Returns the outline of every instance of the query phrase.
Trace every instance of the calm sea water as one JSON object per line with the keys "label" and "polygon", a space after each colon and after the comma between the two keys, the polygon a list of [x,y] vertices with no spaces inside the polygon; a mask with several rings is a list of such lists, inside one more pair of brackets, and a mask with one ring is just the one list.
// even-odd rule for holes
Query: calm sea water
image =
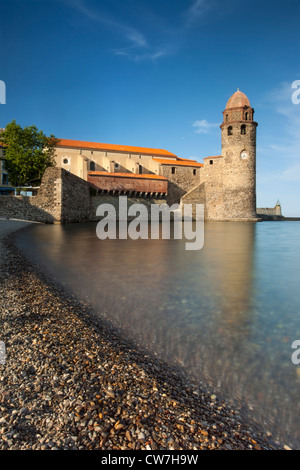
{"label": "calm sea water", "polygon": [[17,239],[19,246],[44,269],[63,283],[82,299],[88,299],[101,318],[108,319],[126,335],[172,365],[180,365],[193,380],[216,391],[226,398],[243,405],[264,428],[290,446],[300,448],[300,366],[293,365],[291,343],[300,338],[300,222],[265,222],[256,224],[248,223],[206,223],[204,247],[198,251],[185,251],[185,240],[99,240],[96,236],[96,224],[68,225],[34,225]]}

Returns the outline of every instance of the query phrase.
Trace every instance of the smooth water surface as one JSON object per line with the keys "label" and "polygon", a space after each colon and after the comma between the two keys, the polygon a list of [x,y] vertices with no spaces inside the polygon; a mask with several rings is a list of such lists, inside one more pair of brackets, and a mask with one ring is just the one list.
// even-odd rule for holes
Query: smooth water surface
{"label": "smooth water surface", "polygon": [[96,236],[96,224],[56,225],[35,225],[19,236],[18,245],[47,271],[61,281],[82,299],[87,298],[101,317],[109,320],[137,343],[147,348],[172,365],[180,364],[191,378],[249,409],[259,424],[290,446],[300,448],[300,408],[299,403],[300,367],[292,363],[292,342],[300,337],[300,222],[265,222],[257,224],[245,223],[206,223],[204,247],[198,251],[186,251],[184,240],[99,240]]}

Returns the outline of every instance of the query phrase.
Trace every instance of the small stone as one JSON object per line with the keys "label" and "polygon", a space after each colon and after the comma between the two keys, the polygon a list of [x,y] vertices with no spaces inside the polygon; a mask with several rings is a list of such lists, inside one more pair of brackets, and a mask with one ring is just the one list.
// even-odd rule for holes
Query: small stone
{"label": "small stone", "polygon": [[124,425],[121,423],[116,423],[114,427],[115,427],[116,430],[120,430],[120,429],[124,428]]}
{"label": "small stone", "polygon": [[114,392],[110,390],[106,390],[106,396],[110,398],[113,398],[114,400],[115,396]]}

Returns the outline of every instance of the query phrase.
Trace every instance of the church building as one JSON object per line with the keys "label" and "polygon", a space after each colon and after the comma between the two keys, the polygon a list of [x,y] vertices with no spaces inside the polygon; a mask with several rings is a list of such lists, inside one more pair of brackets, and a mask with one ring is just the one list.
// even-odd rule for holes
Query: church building
{"label": "church building", "polygon": [[56,148],[55,157],[57,165],[89,182],[98,194],[133,194],[140,197],[165,197],[170,205],[174,203],[200,203],[205,205],[205,219],[210,220],[257,220],[256,209],[256,130],[257,124],[254,120],[254,110],[245,94],[238,89],[229,99],[223,112],[223,121],[220,127],[221,131],[222,155],[204,157],[203,164],[191,159],[181,158],[166,150],[159,149],[98,143],[61,139]]}

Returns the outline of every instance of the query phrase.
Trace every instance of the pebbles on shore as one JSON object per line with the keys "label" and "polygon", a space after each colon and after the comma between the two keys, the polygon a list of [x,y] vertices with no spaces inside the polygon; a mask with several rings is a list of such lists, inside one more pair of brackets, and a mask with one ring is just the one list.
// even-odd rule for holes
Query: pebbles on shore
{"label": "pebbles on shore", "polygon": [[133,345],[106,325],[96,321],[89,313],[88,308],[72,299],[37,272],[35,268],[26,262],[10,240],[0,241],[1,260],[0,291],[0,340],[6,344],[6,362],[0,366],[0,450],[76,450],[199,450],[203,449],[248,450],[260,450],[276,448],[267,435],[241,418],[239,411],[209,392],[197,390],[161,361],[135,349]]}

